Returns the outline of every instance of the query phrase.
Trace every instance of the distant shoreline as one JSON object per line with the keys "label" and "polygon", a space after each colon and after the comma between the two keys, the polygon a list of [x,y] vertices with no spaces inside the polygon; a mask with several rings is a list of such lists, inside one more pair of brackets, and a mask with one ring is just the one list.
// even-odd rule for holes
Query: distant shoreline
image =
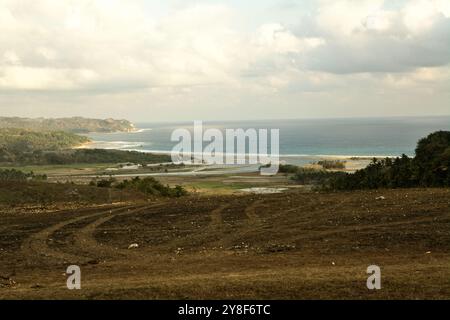
{"label": "distant shoreline", "polygon": [[[375,155],[374,156],[360,155],[302,155],[288,154],[286,155],[280,154],[279,159],[281,164],[295,165],[302,167],[310,167],[316,165],[317,162],[322,160],[343,161],[346,163],[345,167],[346,167],[345,171],[352,172],[367,167],[374,158],[379,159],[390,158],[394,158],[394,156]],[[124,141],[118,141],[111,143],[99,141],[90,141],[79,146],[73,149],[100,149],[111,150],[132,151],[152,154],[161,155],[171,155],[171,151],[163,150],[151,150],[147,149],[145,150],[133,148],[130,142]],[[211,163],[205,163],[204,166],[215,166]],[[200,155],[197,153],[191,153],[193,157]],[[118,147],[118,142],[122,147],[122,148]],[[109,147],[105,147],[105,145],[109,145]],[[225,168],[228,165],[224,164]],[[126,144],[128,148],[124,147]]]}
{"label": "distant shoreline", "polygon": [[[140,142],[134,143],[135,142],[121,141],[108,142],[106,141],[90,141],[73,148],[76,149],[101,149],[114,150],[131,151],[135,151],[144,153],[163,154],[167,155],[171,155],[171,151],[167,150],[158,150],[144,149],[128,148],[120,147],[120,144],[131,144],[135,146],[139,146],[144,144]],[[374,158],[380,159],[389,158],[395,158],[400,156],[390,155],[345,155],[323,154],[279,154],[279,158],[321,158],[333,160],[371,160]],[[192,156],[200,155],[200,153],[195,153],[191,153]],[[103,146],[105,145],[110,145],[107,147]],[[223,155],[226,156],[225,152]]]}

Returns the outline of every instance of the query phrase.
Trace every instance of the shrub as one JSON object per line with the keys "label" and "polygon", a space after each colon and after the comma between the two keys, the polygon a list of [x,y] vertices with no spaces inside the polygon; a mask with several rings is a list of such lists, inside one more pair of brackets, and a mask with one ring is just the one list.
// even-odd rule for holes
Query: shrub
{"label": "shrub", "polygon": [[127,189],[136,190],[145,194],[172,197],[179,197],[187,195],[187,191],[183,187],[178,185],[172,189],[167,185],[163,185],[157,180],[152,177],[146,177],[142,179],[138,177],[136,177],[130,180],[125,180],[115,185],[116,188],[121,189]]}
{"label": "shrub", "polygon": [[282,173],[297,173],[297,172],[299,169],[299,167],[294,165],[290,165],[288,164],[286,165],[280,165],[279,168],[279,172]]}
{"label": "shrub", "polygon": [[319,170],[311,168],[298,168],[297,173],[291,178],[295,181],[302,184],[311,184],[316,185],[321,184],[325,184],[331,179],[337,175],[341,173],[329,172],[325,170]]}
{"label": "shrub", "polygon": [[96,186],[102,188],[108,188],[112,187],[113,184],[116,180],[113,178],[109,178],[111,179],[102,179],[96,182]]}
{"label": "shrub", "polygon": [[338,160],[321,160],[316,163],[321,166],[325,169],[345,169],[345,167],[346,161]]}

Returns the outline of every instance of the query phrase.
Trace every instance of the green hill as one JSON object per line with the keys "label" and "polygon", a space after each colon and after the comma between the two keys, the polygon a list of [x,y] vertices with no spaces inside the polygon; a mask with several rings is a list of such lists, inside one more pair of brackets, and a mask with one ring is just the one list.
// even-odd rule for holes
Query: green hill
{"label": "green hill", "polygon": [[80,145],[89,141],[88,137],[76,135],[72,133],[60,131],[33,131],[25,129],[15,128],[5,128],[0,130],[0,149],[5,149],[14,153],[23,152],[32,152],[38,150],[49,150],[53,151],[65,149]]}
{"label": "green hill", "polygon": [[170,156],[132,151],[93,149],[71,149],[89,141],[87,137],[68,132],[58,131],[33,131],[24,129],[10,128],[6,129],[0,129],[0,163],[11,165],[36,165],[59,164],[90,163],[116,163],[129,162],[145,164],[152,163],[171,162]]}

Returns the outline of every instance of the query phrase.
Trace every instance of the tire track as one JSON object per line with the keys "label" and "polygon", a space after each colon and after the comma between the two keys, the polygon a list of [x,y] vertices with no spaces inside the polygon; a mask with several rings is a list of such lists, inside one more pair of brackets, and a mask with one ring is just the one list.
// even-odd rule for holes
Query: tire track
{"label": "tire track", "polygon": [[244,210],[242,218],[244,219],[242,225],[239,225],[235,231],[225,232],[225,230],[222,219],[222,212],[231,205],[226,205],[212,211],[211,214],[211,226],[216,233],[216,237],[221,239],[210,244],[216,247],[229,248],[233,246],[236,242],[240,242],[239,239],[251,232],[259,228],[263,225],[263,222],[259,216],[256,212],[256,208],[260,206],[264,201],[260,199],[258,200],[253,200],[250,205],[247,205]]}
{"label": "tire track", "polygon": [[256,210],[263,202],[263,200],[257,200],[253,202],[250,205],[245,208],[245,213],[248,219],[248,220],[247,224],[250,226],[255,226],[263,224],[261,219],[256,212]]}
{"label": "tire track", "polygon": [[184,247],[187,245],[192,248],[193,247],[198,248],[206,246],[206,244],[210,245],[213,243],[217,242],[217,238],[221,238],[221,232],[223,232],[224,226],[222,215],[222,213],[225,209],[229,207],[229,204],[223,204],[209,212],[209,224],[202,229],[198,229],[195,233],[192,233],[181,238],[171,240],[162,245],[159,245],[159,247],[170,247],[177,248]]}
{"label": "tire track", "polygon": [[422,217],[405,221],[388,222],[362,226],[354,226],[344,227],[336,230],[312,231],[307,232],[312,233],[302,237],[297,238],[297,240],[302,240],[318,238],[331,235],[336,235],[350,232],[354,232],[370,230],[376,228],[391,227],[396,226],[400,226],[419,223],[434,222],[450,220],[450,218],[447,214],[447,216],[435,217]]}
{"label": "tire track", "polygon": [[60,251],[49,247],[47,243],[48,239],[50,239],[55,232],[71,224],[76,223],[89,218],[95,217],[99,217],[131,208],[133,206],[127,206],[118,208],[103,210],[99,212],[85,215],[63,221],[36,233],[27,238],[22,244],[21,249],[21,254],[27,259],[29,264],[33,265],[37,263],[35,259],[43,261],[54,260],[66,264],[69,263],[76,263],[81,264],[89,262],[91,259],[88,257]]}
{"label": "tire track", "polygon": [[208,227],[209,229],[214,230],[219,230],[222,228],[223,224],[222,212],[227,208],[230,206],[228,205],[222,205],[217,208],[211,211],[210,215],[210,219],[211,221]]}
{"label": "tire track", "polygon": [[154,205],[138,207],[131,210],[129,209],[125,212],[121,212],[114,214],[109,214],[105,217],[101,217],[93,222],[75,232],[74,241],[74,247],[81,252],[84,252],[91,255],[94,254],[96,259],[100,258],[104,259],[105,257],[116,256],[120,256],[124,257],[129,255],[131,252],[126,249],[120,249],[110,245],[101,243],[96,240],[94,235],[97,228],[103,224],[119,216],[125,216],[139,213],[151,209],[157,208],[168,204],[163,203]]}

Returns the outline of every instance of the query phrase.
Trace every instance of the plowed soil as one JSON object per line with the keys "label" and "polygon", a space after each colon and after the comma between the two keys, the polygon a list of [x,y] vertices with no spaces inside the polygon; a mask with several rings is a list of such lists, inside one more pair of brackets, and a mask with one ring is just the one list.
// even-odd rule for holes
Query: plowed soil
{"label": "plowed soil", "polygon": [[[410,190],[386,190],[339,193],[316,193],[293,190],[282,194],[264,195],[194,196],[143,203],[108,205],[82,209],[31,214],[26,212],[1,212],[0,217],[0,298],[35,299],[234,299],[450,299],[450,189],[414,189]],[[67,290],[65,269],[70,265],[80,265],[82,290]],[[366,288],[368,265],[379,265],[382,273],[382,289],[373,291]],[[127,249],[131,244],[137,244],[139,248]]]}

